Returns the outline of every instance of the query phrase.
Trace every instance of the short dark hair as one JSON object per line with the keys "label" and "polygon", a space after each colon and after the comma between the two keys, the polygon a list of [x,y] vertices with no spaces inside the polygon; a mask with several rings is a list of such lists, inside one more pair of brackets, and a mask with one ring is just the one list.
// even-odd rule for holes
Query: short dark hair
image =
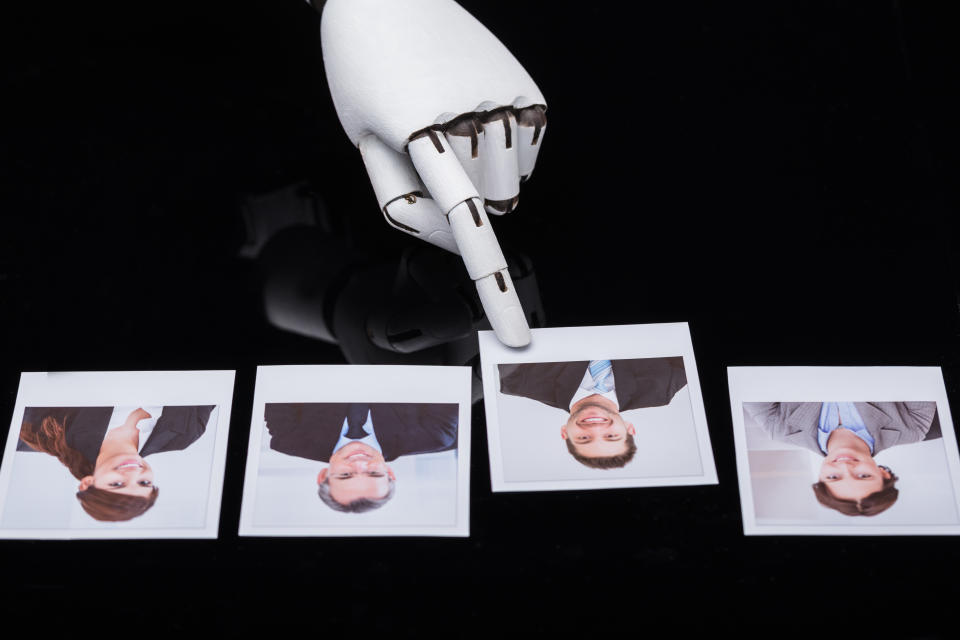
{"label": "short dark hair", "polygon": [[565,440],[569,453],[580,463],[591,468],[602,469],[622,468],[632,460],[637,450],[635,440],[631,434],[627,434],[625,439],[626,449],[624,453],[612,456],[600,457],[590,457],[580,454],[573,443],[569,438]]}
{"label": "short dark hair", "polygon": [[360,498],[346,504],[340,503],[333,498],[330,491],[329,479],[325,479],[322,483],[318,483],[318,495],[323,503],[336,511],[354,513],[361,513],[380,508],[390,500],[394,496],[395,490],[395,481],[392,477],[388,477],[388,489],[386,493],[383,497],[374,499],[366,498]]}
{"label": "short dark hair", "polygon": [[858,501],[841,499],[833,496],[824,482],[820,481],[812,485],[816,497],[819,503],[848,516],[874,516],[890,508],[897,500],[900,491],[894,486],[899,477],[888,467],[880,465],[880,468],[889,472],[890,478],[884,478],[882,488],[878,491],[868,495]]}

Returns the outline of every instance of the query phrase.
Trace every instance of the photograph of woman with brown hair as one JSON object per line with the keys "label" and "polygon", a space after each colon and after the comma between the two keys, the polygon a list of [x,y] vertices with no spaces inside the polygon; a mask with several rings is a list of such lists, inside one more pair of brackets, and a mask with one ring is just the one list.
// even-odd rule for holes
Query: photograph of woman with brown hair
{"label": "photograph of woman with brown hair", "polygon": [[823,458],[816,481],[812,486],[814,495],[820,504],[847,516],[875,516],[892,507],[899,497],[898,477],[890,467],[878,464],[874,458],[880,452],[893,446],[937,439],[942,436],[935,402],[744,402],[744,410],[773,439],[808,449]]}
{"label": "photograph of woman with brown hair", "polygon": [[204,433],[214,405],[204,406],[169,406],[147,410],[141,407],[131,410],[121,407],[26,407],[16,450],[39,452],[54,456],[78,482],[76,497],[85,512],[98,521],[127,521],[142,515],[156,503],[160,492],[151,466],[145,459],[152,454],[186,449]]}
{"label": "photograph of woman with brown hair", "polygon": [[728,367],[728,375],[744,535],[960,535],[960,457],[941,369],[936,367],[822,366]]}

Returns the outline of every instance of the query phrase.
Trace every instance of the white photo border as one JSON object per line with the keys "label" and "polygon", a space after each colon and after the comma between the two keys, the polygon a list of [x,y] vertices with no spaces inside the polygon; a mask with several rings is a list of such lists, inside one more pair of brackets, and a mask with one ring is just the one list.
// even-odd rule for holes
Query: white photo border
{"label": "white photo border", "polygon": [[0,514],[4,511],[12,477],[13,460],[26,406],[111,406],[216,405],[218,409],[205,524],[199,528],[133,528],[118,530],[0,528],[0,539],[216,539],[218,534],[235,374],[234,370],[177,371],[46,372],[22,372],[15,405],[0,467]]}
{"label": "white photo border", "polygon": [[947,462],[957,507],[960,513],[960,458],[941,367],[772,366],[768,367],[727,367],[744,535],[960,535],[960,525],[758,525],[756,521],[747,449],[743,404],[747,402],[911,401],[936,401]]}
{"label": "white photo border", "polygon": [[[479,331],[479,337],[492,492],[539,491],[702,485],[717,484],[718,480],[697,367],[688,322],[532,329],[532,343],[522,349],[507,347],[500,342],[492,331]],[[499,420],[497,405],[499,375],[497,365],[508,363],[566,362],[593,359],[597,354],[606,354],[618,359],[669,357],[682,356],[687,379],[702,471],[699,475],[694,475],[586,480],[505,481],[502,462]]]}
{"label": "white photo border", "polygon": [[[251,418],[240,520],[238,535],[249,537],[386,537],[392,536],[468,537],[470,498],[471,368],[458,366],[368,365],[279,365],[258,367]],[[254,515],[265,406],[269,403],[292,403],[297,402],[331,402],[456,403],[459,408],[457,462],[457,511],[455,524],[442,526],[312,527],[267,527],[254,524]]]}

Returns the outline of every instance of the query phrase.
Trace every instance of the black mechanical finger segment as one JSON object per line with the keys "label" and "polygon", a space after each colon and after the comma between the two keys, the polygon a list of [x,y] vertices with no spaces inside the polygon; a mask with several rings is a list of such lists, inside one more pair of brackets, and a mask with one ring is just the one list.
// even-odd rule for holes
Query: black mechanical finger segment
{"label": "black mechanical finger segment", "polygon": [[480,113],[480,119],[483,124],[487,125],[497,121],[502,121],[505,129],[505,146],[508,150],[513,147],[512,134],[512,127],[510,121],[511,117],[516,121],[515,109],[511,106],[504,106]]}
{"label": "black mechanical finger segment", "polygon": [[383,212],[388,223],[395,228],[418,236],[421,232],[417,229],[406,224],[400,222],[391,215],[388,209],[390,205],[397,201],[402,199],[408,204],[415,204],[418,198],[426,198],[421,190],[401,195],[391,200],[384,205]]}
{"label": "black mechanical finger segment", "polygon": [[534,133],[531,144],[536,145],[539,140],[542,129],[546,126],[546,105],[540,104],[533,104],[523,107],[507,105],[490,109],[482,109],[483,105],[477,109],[476,113],[482,123],[486,124],[502,119],[507,130],[508,149],[511,145],[508,118],[512,114],[518,126],[534,128]]}
{"label": "black mechanical finger segment", "polygon": [[483,226],[483,221],[479,211],[472,198],[465,201],[474,221],[475,226],[479,227]]}
{"label": "black mechanical finger segment", "polygon": [[543,105],[536,104],[528,107],[515,110],[518,126],[535,128],[531,144],[536,145],[539,140],[542,129],[546,126],[546,117],[545,112],[547,108]]}
{"label": "black mechanical finger segment", "polygon": [[500,213],[504,214],[512,212],[518,206],[519,196],[514,196],[513,198],[502,200],[495,200],[485,199],[484,202],[485,207],[493,209]]}
{"label": "black mechanical finger segment", "polygon": [[384,204],[384,210],[392,203],[402,199],[406,201],[407,204],[415,204],[418,198],[424,198],[426,197],[422,191],[417,190],[412,192],[400,195],[390,200]]}
{"label": "black mechanical finger segment", "polygon": [[506,281],[502,273],[498,271],[499,272],[495,272],[494,276],[499,289],[503,292],[508,292],[508,287]]}
{"label": "black mechanical finger segment", "polygon": [[444,132],[448,135],[462,137],[469,137],[471,140],[471,158],[477,158],[479,151],[479,136],[482,131],[482,122],[477,114],[471,112],[462,114],[450,120],[442,125]]}
{"label": "black mechanical finger segment", "polygon": [[420,231],[414,228],[404,224],[400,222],[393,218],[385,207],[384,212],[385,217],[387,220],[388,224],[395,228],[406,232],[411,234],[418,235],[420,234]]}
{"label": "black mechanical finger segment", "polygon": [[440,133],[471,138],[471,154],[475,159],[478,154],[478,137],[484,125],[497,121],[504,121],[506,149],[512,147],[512,132],[509,121],[512,115],[518,126],[535,128],[531,144],[536,145],[539,140],[540,134],[546,123],[546,105],[534,104],[529,106],[520,108],[508,105],[484,110],[482,105],[474,112],[464,113],[442,123],[437,123],[414,132],[408,138],[408,143],[423,137],[429,137],[438,153],[444,153],[445,150],[439,138]]}
{"label": "black mechanical finger segment", "polygon": [[437,152],[443,154],[445,150],[440,138],[443,132],[443,125],[435,124],[413,132],[408,138],[407,147],[409,143],[420,138],[429,137]]}

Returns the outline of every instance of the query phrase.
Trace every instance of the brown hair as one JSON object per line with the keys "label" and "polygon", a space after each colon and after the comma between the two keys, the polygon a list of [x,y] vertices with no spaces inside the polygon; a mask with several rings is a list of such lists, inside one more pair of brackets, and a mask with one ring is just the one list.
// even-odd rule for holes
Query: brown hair
{"label": "brown hair", "polygon": [[34,449],[56,457],[70,472],[78,480],[94,473],[94,463],[90,461],[79,451],[70,447],[66,441],[65,419],[61,420],[49,414],[43,418],[39,426],[25,420],[21,426],[20,439]]}
{"label": "brown hair", "polygon": [[160,490],[155,486],[148,497],[133,496],[111,492],[92,486],[84,490],[78,491],[76,496],[87,513],[98,521],[125,521],[141,515],[151,508],[156,501]]}
{"label": "brown hair", "polygon": [[890,474],[890,478],[884,478],[882,488],[878,491],[868,495],[858,501],[841,499],[832,495],[824,482],[820,481],[812,485],[816,497],[819,503],[848,516],[874,516],[890,508],[897,500],[900,491],[894,486],[899,477],[888,467],[880,465],[880,468],[885,470]]}
{"label": "brown hair", "polygon": [[602,469],[622,468],[632,460],[637,450],[635,440],[631,434],[627,434],[625,441],[626,445],[626,449],[624,453],[613,456],[601,457],[590,457],[584,456],[578,452],[571,440],[567,439],[565,440],[569,453],[580,463],[591,468]]}
{"label": "brown hair", "polygon": [[[49,415],[43,418],[39,426],[27,421],[23,422],[19,438],[32,448],[56,457],[78,481],[93,474],[96,466],[79,451],[69,446],[66,441],[65,415],[62,419]],[[92,486],[84,490],[78,491],[76,496],[84,510],[93,518],[100,521],[125,521],[141,515],[154,505],[159,494],[159,490],[156,486],[149,497],[130,496],[107,491]]]}

